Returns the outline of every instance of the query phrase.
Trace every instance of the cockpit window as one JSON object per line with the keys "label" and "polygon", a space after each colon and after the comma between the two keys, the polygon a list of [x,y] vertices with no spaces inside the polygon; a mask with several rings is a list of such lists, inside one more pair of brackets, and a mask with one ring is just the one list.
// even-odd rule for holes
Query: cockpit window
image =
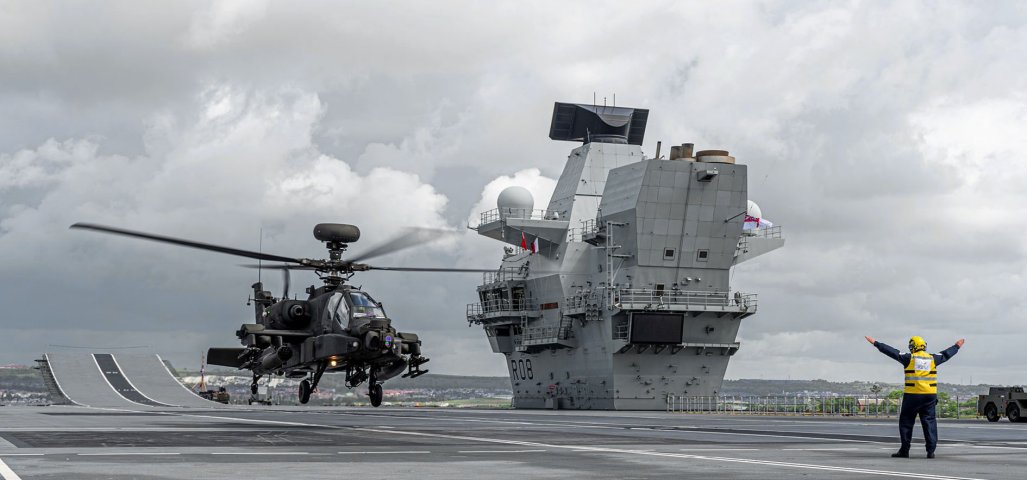
{"label": "cockpit window", "polygon": [[352,305],[354,318],[367,317],[382,318],[386,318],[382,309],[368,296],[365,293],[357,291],[350,291],[349,294]]}
{"label": "cockpit window", "polygon": [[328,310],[332,317],[332,321],[336,322],[344,327],[348,325],[349,321],[349,307],[346,301],[343,300],[343,293],[336,292],[331,297],[328,304]]}

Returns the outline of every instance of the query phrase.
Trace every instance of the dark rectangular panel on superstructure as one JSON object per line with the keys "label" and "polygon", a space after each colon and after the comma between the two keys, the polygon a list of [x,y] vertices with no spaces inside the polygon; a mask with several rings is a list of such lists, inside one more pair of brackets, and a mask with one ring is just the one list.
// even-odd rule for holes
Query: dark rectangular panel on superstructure
{"label": "dark rectangular panel on superstructure", "polygon": [[670,313],[633,313],[631,321],[631,343],[646,344],[677,344],[681,342],[683,331],[683,315]]}

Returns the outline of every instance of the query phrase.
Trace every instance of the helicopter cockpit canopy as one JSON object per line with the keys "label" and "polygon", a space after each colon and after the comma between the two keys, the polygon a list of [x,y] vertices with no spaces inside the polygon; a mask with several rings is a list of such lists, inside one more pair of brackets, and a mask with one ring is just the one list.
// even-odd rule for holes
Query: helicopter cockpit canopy
{"label": "helicopter cockpit canopy", "polygon": [[366,293],[356,290],[340,289],[330,295],[323,310],[331,325],[328,329],[333,330],[337,328],[353,330],[358,329],[376,318],[383,319],[387,318],[382,308]]}
{"label": "helicopter cockpit canopy", "polygon": [[350,324],[350,311],[349,304],[344,299],[345,295],[344,292],[337,291],[330,296],[327,307],[327,312],[330,317],[332,324],[345,328]]}
{"label": "helicopter cockpit canopy", "polygon": [[383,309],[372,299],[364,292],[354,290],[350,290],[349,295],[352,306],[352,318],[386,318]]}

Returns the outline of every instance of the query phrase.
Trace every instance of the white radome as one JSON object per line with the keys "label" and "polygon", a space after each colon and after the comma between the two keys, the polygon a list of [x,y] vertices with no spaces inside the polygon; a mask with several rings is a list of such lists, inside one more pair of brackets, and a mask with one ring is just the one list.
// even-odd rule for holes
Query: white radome
{"label": "white radome", "polygon": [[534,206],[534,200],[532,194],[526,188],[519,186],[510,186],[503,190],[499,195],[497,201],[497,207],[499,208],[501,216],[506,216],[508,213],[516,216],[525,216],[530,214]]}
{"label": "white radome", "polygon": [[747,207],[746,214],[752,217],[759,218],[763,217],[761,210],[758,204],[751,200],[747,200]]}

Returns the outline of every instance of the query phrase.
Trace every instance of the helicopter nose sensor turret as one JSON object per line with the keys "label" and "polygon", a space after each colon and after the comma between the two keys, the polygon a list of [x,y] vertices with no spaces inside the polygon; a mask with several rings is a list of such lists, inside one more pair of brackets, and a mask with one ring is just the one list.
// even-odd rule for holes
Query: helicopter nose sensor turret
{"label": "helicopter nose sensor turret", "polygon": [[347,244],[358,241],[360,237],[360,232],[359,228],[353,225],[346,224],[322,223],[314,226],[313,234],[316,239],[323,242],[330,242]]}

